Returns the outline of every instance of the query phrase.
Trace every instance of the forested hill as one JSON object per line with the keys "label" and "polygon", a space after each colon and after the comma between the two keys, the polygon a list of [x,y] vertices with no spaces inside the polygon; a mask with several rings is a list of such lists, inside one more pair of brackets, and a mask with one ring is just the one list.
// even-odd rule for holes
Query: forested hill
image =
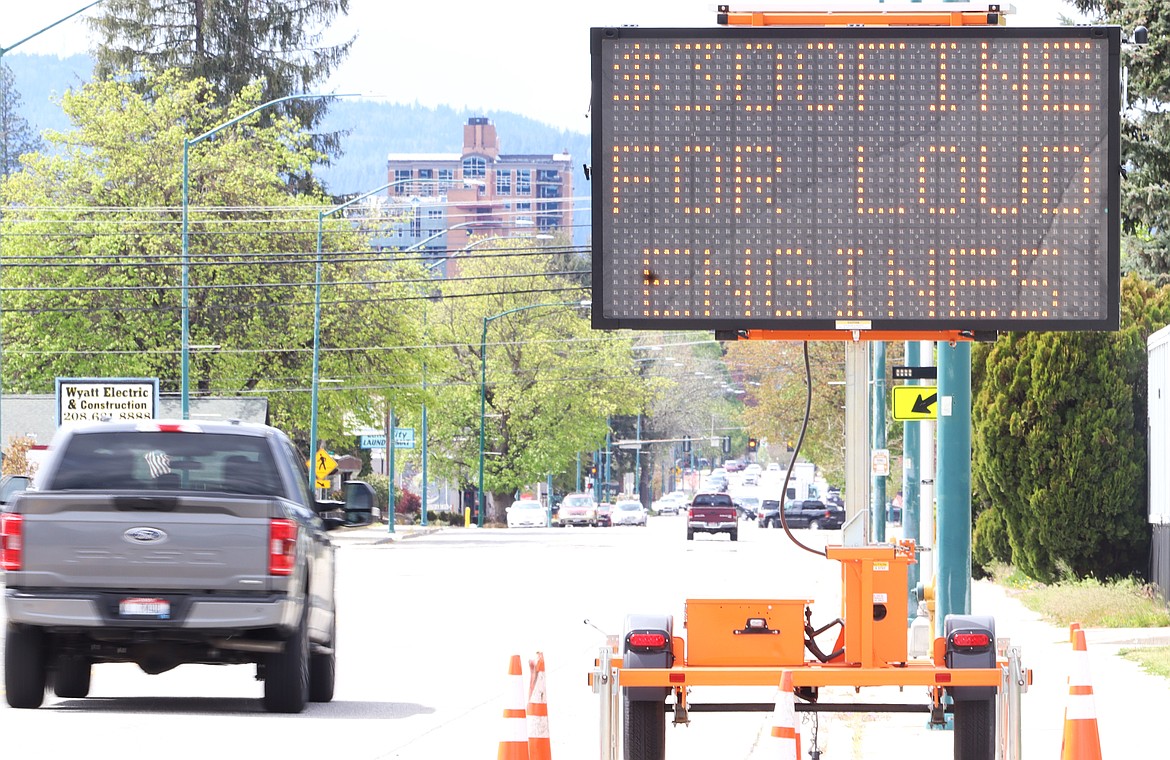
{"label": "forested hill", "polygon": [[[366,192],[387,182],[386,160],[389,153],[440,152],[458,153],[462,146],[463,126],[471,116],[487,116],[496,125],[503,154],[569,152],[575,166],[572,194],[579,198],[590,194],[581,166],[589,161],[590,143],[589,134],[557,129],[525,116],[509,112],[471,111],[342,99],[332,103],[323,130],[349,132],[343,140],[345,153],[332,164],[317,171],[330,193],[336,196]],[[67,57],[9,54],[2,59],[11,68],[23,102],[22,113],[36,130],[65,129],[70,125],[58,105],[61,92],[78,87],[90,78],[93,64],[86,55]],[[581,245],[588,237],[586,215],[578,213],[574,241]],[[588,208],[588,204],[579,200],[573,205]],[[582,117],[582,128],[588,128],[588,121]]]}

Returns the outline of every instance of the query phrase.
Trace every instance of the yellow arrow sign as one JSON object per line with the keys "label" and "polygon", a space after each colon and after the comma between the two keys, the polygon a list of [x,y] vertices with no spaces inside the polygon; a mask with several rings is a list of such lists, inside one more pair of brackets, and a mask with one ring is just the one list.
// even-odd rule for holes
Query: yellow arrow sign
{"label": "yellow arrow sign", "polygon": [[892,389],[892,415],[894,420],[901,421],[912,421],[932,419],[937,419],[937,386],[909,385],[894,385]]}
{"label": "yellow arrow sign", "polygon": [[337,462],[323,449],[319,449],[314,457],[314,467],[317,480],[325,479],[337,469]]}
{"label": "yellow arrow sign", "polygon": [[322,489],[327,489],[332,487],[332,482],[328,479],[316,479],[316,487]]}

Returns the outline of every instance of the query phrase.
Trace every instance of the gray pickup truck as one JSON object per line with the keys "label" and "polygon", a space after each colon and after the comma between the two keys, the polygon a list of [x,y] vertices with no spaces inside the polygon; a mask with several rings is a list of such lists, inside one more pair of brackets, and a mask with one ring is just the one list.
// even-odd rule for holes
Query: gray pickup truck
{"label": "gray pickup truck", "polygon": [[0,513],[0,562],[5,572],[5,692],[10,707],[39,708],[49,684],[60,698],[85,698],[89,692],[93,664],[131,661],[150,674],[161,673],[184,663],[254,664],[264,685],[263,704],[271,712],[300,713],[308,703],[333,699],[335,672],[334,546],[325,532],[348,523],[327,513],[358,514],[373,507],[373,490],[347,487],[346,502],[318,502],[310,489],[305,457],[279,429],[250,423],[157,420],[90,424],[59,429],[28,491],[12,495]]}

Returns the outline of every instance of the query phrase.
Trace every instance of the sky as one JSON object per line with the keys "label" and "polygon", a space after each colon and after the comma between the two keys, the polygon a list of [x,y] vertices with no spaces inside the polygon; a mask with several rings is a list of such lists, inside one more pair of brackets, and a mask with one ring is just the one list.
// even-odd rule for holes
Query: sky
{"label": "sky", "polygon": [[[589,29],[594,26],[715,27],[715,4],[704,0],[592,0],[576,3],[524,0],[490,3],[483,0],[439,0],[435,5],[397,0],[349,0],[349,15],[334,22],[325,39],[332,42],[356,36],[350,57],[318,91],[367,94],[376,99],[431,107],[446,105],[458,109],[515,112],[561,129],[589,133],[588,113],[590,93]],[[0,19],[0,47],[10,47],[19,40],[87,5],[89,0],[41,0],[31,3],[0,0],[4,7]],[[16,47],[13,52],[66,55],[86,52],[91,45],[88,26],[83,20],[94,8]],[[1061,0],[1018,0],[1009,26],[1056,26],[1061,14],[1072,16],[1075,12]],[[780,8],[889,9],[895,5],[874,0],[730,3],[732,10],[764,10]]]}

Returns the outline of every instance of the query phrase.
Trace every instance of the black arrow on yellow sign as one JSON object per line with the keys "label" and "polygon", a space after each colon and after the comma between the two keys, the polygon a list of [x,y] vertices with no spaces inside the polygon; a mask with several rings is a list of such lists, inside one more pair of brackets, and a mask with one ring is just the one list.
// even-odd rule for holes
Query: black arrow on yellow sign
{"label": "black arrow on yellow sign", "polygon": [[911,421],[933,419],[937,419],[937,405],[938,401],[937,386],[905,385],[895,385],[892,389],[892,415],[894,420],[901,421]]}
{"label": "black arrow on yellow sign", "polygon": [[912,412],[916,414],[924,414],[922,415],[932,414],[931,408],[937,401],[937,392],[924,398],[920,393],[912,405]]}

